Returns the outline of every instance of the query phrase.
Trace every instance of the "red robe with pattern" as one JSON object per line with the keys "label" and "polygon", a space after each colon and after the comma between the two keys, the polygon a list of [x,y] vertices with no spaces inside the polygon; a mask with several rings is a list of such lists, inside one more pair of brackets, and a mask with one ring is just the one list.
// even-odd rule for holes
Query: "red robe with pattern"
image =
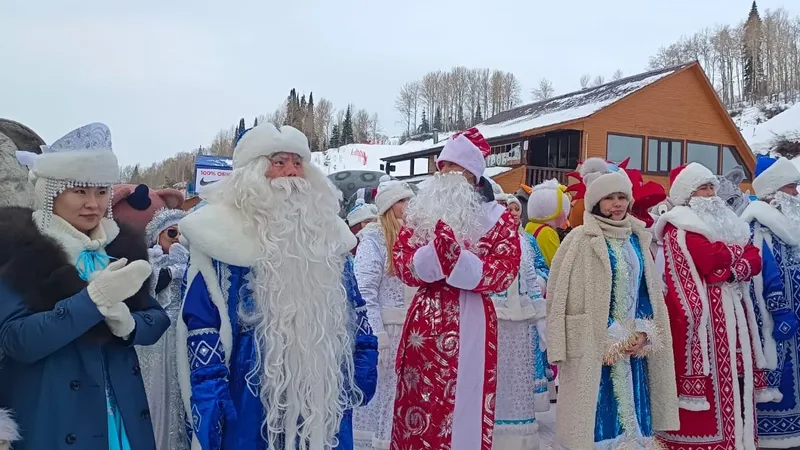
{"label": "red robe with pattern", "polygon": [[756,320],[747,285],[752,277],[762,271],[759,250],[748,242],[728,242],[716,241],[713,234],[690,208],[680,205],[662,216],[655,230],[656,236],[664,242],[666,299],[670,319],[679,398],[680,430],[659,433],[659,440],[671,450],[756,450],[755,425],[755,391],[759,386],[754,383],[754,335],[749,332]]}
{"label": "red robe with pattern", "polygon": [[[398,378],[391,446],[391,450],[490,450],[492,445],[497,357],[497,319],[493,304],[488,294],[505,291],[513,281],[519,269],[520,251],[517,228],[510,214],[495,202],[486,203],[481,221],[485,232],[480,240],[468,250],[460,248],[449,227],[439,222],[434,240],[426,245],[414,246],[409,242],[414,230],[405,227],[401,229],[393,250],[394,263],[400,279],[408,285],[419,288],[410,305],[402,333],[396,363]],[[459,363],[466,365],[459,371]]]}

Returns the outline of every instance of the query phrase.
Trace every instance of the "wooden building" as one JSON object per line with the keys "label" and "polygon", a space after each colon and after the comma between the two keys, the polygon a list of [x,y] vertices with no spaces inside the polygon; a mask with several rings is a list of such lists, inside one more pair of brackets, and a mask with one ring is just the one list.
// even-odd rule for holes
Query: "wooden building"
{"label": "wooden building", "polygon": [[[504,166],[514,168],[494,177],[507,193],[517,191],[520,181],[532,186],[552,177],[566,182],[565,175],[576,168],[578,161],[594,156],[617,162],[630,158],[628,167],[642,170],[645,180],[654,180],[668,188],[670,169],[686,162],[700,162],[719,175],[737,165],[742,165],[751,180],[756,160],[699,64],[695,62],[675,67],[644,73],[499,113],[477,126],[492,147],[492,153],[487,159],[487,167]],[[394,163],[411,160],[412,177],[435,171],[435,161],[446,140],[427,149],[383,158],[385,170],[390,174]],[[427,159],[427,167],[419,167],[419,159]]]}

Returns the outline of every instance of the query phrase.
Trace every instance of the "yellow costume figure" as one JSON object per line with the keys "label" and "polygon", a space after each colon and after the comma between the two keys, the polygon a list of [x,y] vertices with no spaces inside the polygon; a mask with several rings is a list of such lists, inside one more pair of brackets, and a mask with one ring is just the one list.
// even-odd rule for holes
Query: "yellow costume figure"
{"label": "yellow costume figure", "polygon": [[565,225],[571,209],[569,196],[565,194],[566,187],[562,185],[553,178],[533,187],[527,203],[528,222],[524,230],[534,236],[540,248],[548,268],[560,244],[560,240],[556,229]]}

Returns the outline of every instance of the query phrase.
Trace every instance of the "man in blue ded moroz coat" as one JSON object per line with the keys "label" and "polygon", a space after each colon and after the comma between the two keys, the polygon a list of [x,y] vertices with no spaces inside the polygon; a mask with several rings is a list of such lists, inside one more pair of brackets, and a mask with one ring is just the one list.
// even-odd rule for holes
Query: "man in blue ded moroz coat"
{"label": "man in blue ded moroz coat", "polygon": [[776,159],[763,155],[758,157],[753,187],[758,200],[751,202],[741,216],[751,225],[754,245],[760,249],[762,261],[762,273],[752,279],[751,296],[755,304],[757,327],[753,327],[760,336],[763,347],[755,349],[762,354],[762,363],[755,375],[766,383],[766,389],[757,394],[757,424],[759,449],[786,449],[800,447],[800,352],[798,336],[798,315],[800,311],[800,205],[797,188],[800,181],[800,173],[793,163],[785,158]]}
{"label": "man in blue ded moroz coat", "polygon": [[178,225],[190,251],[186,293],[178,328],[179,374],[183,400],[192,424],[192,449],[301,450],[352,449],[351,408],[369,401],[374,393],[377,374],[377,341],[369,327],[348,254],[357,241],[338,215],[341,194],[312,163],[307,137],[295,128],[264,123],[240,135],[233,154],[233,173],[206,190],[206,205],[185,217]]}

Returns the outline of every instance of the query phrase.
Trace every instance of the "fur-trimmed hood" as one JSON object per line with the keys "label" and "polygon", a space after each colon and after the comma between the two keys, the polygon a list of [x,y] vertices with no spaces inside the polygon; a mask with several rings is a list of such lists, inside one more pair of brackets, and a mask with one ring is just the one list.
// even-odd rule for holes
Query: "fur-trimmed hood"
{"label": "fur-trimmed hood", "polygon": [[[33,210],[19,207],[0,208],[0,281],[11,290],[20,294],[33,312],[51,311],[57,302],[76,294],[85,288],[87,284],[81,279],[75,266],[70,263],[66,251],[56,240],[41,233],[33,220]],[[119,232],[113,240],[105,246],[106,253],[113,258],[126,258],[130,261],[149,259],[143,235],[130,227],[119,223]],[[132,312],[147,309],[149,282],[145,282],[141,290],[125,302]],[[105,324],[101,323],[94,330],[109,332]]]}

